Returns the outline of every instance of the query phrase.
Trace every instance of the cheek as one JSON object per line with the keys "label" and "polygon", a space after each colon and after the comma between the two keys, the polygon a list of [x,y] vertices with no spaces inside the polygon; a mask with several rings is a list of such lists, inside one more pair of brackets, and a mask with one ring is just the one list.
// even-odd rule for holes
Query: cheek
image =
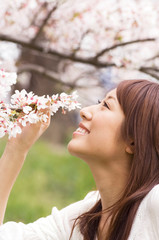
{"label": "cheek", "polygon": [[102,132],[100,132],[93,134],[92,132],[92,138],[90,138],[90,145],[92,150],[98,154],[103,156],[108,154],[108,155],[113,151],[114,151],[115,146],[116,146],[114,137],[111,131],[106,130],[105,132],[104,128]]}
{"label": "cheek", "polygon": [[115,122],[111,122],[111,124],[106,124],[104,121],[104,124],[101,124],[99,129],[94,130],[94,131],[92,130],[89,141],[90,147],[94,153],[98,154],[96,155],[107,156],[111,156],[115,155],[116,156],[123,148],[123,142],[121,138],[121,134],[120,125]]}

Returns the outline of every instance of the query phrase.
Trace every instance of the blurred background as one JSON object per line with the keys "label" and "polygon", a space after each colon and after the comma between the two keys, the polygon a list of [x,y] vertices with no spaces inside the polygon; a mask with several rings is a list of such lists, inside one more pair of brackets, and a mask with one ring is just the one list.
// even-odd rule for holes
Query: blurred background
{"label": "blurred background", "polygon": [[[16,90],[26,89],[40,95],[51,95],[55,93],[78,91],[79,99],[83,106],[97,103],[98,99],[102,99],[109,90],[115,87],[118,82],[125,79],[147,79],[153,81],[159,81],[159,7],[158,0],[79,0],[4,0],[0,0],[0,68],[10,72],[15,71],[18,75],[17,84],[13,86],[11,94]],[[31,150],[13,189],[9,201],[5,221],[10,220],[28,222],[33,221],[40,217],[50,214],[52,206],[61,208],[84,197],[88,191],[95,189],[94,181],[86,164],[67,153],[67,143],[71,138],[73,130],[77,127],[80,118],[78,110],[64,115],[59,111],[52,119],[51,126]],[[2,153],[7,139],[2,139],[0,151]]]}

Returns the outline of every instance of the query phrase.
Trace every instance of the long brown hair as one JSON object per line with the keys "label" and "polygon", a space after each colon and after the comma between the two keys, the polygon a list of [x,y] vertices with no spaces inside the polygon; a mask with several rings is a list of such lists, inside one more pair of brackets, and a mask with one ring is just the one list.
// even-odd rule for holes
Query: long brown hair
{"label": "long brown hair", "polygon": [[131,168],[128,181],[125,187],[125,190],[120,200],[114,204],[111,208],[102,211],[101,199],[87,212],[81,215],[75,220],[73,230],[77,223],[80,231],[83,236],[84,240],[94,240],[97,232],[101,216],[104,211],[109,211],[111,215],[111,220],[107,236],[105,236],[105,240],[127,240],[129,235],[136,212],[142,200],[155,185],[159,183],[159,84],[145,80],[127,80],[120,83],[117,88],[117,98],[125,115],[125,119],[121,130],[123,138],[132,148],[133,153]]}

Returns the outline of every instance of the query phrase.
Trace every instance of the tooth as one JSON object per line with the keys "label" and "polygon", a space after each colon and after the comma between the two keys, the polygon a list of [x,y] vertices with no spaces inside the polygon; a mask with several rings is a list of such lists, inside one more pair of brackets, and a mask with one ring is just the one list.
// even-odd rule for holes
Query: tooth
{"label": "tooth", "polygon": [[78,127],[76,131],[81,133],[84,134],[88,134],[88,131],[86,129],[79,127]]}

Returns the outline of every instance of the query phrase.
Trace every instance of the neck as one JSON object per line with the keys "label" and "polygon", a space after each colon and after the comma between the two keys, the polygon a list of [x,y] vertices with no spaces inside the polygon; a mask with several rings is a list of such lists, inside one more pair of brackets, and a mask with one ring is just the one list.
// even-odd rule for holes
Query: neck
{"label": "neck", "polygon": [[103,210],[111,206],[117,202],[120,199],[125,188],[126,183],[128,178],[129,169],[128,165],[124,165],[119,162],[120,163],[113,166],[90,166],[94,179],[96,183],[97,188],[99,191],[101,198],[102,208]]}

